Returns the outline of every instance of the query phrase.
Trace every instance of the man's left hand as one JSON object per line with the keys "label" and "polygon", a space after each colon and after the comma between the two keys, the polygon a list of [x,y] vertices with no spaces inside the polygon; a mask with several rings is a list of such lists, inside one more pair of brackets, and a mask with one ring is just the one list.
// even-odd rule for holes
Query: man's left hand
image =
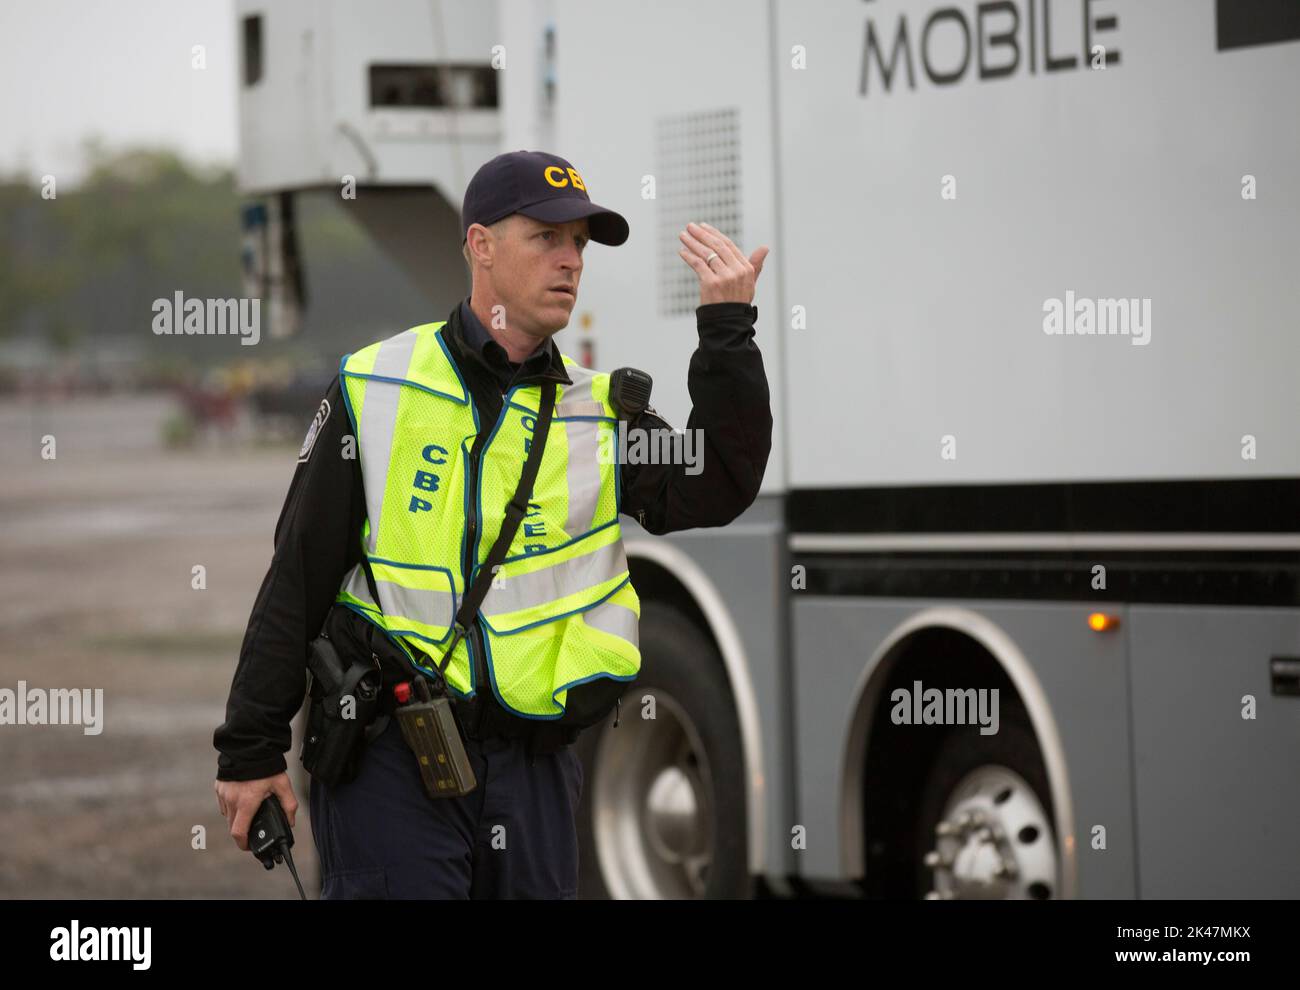
{"label": "man's left hand", "polygon": [[696,273],[700,281],[700,305],[723,302],[738,302],[750,305],[754,297],[756,281],[769,250],[766,246],[758,247],[748,259],[729,238],[708,224],[691,224],[678,236],[685,246],[678,253]]}

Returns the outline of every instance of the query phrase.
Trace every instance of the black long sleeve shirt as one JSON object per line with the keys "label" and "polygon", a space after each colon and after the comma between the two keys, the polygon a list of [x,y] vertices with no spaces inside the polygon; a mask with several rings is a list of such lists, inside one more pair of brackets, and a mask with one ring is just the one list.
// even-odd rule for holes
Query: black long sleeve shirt
{"label": "black long sleeve shirt", "polygon": [[[273,558],[256,599],[244,637],[227,704],[225,721],[214,733],[220,780],[249,780],[272,776],[286,769],[285,753],[291,745],[291,722],[304,699],[307,644],[319,633],[345,576],[362,557],[361,531],[366,515],[360,464],[337,377],[330,387],[302,452],[275,530]],[[689,363],[688,388],[693,404],[686,429],[701,431],[702,447],[697,474],[684,463],[626,463],[621,467],[622,511],[654,534],[728,524],[755,500],[771,448],[772,421],[769,390],[761,354],[753,339],[758,308],[740,303],[715,303],[696,309],[699,344]],[[511,384],[570,381],[557,346],[549,338],[521,363],[513,363],[473,314],[465,300],[451,312],[443,334],[470,391],[484,429],[491,430]],[[641,429],[669,428],[651,408],[627,425]]]}

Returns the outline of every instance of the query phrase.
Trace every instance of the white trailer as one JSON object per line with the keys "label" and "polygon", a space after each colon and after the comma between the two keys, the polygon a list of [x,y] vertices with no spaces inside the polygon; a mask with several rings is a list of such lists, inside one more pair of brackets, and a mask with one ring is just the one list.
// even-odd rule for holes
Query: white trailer
{"label": "white trailer", "polygon": [[[237,2],[246,44],[261,48],[242,94],[241,185],[254,198],[358,181],[352,209],[425,290],[438,320],[466,290],[457,209],[472,170],[499,150],[545,147],[575,162],[598,199],[625,214],[633,234],[622,248],[589,252],[575,321],[558,342],[605,370],[632,364],[655,376],[654,406],[679,426],[687,419],[686,366],[694,346],[695,276],[675,257],[676,233],[688,219],[711,221],[746,249],[772,245],[755,302],[777,424],[761,498],[731,527],[654,538],[628,522],[628,550],[642,603],[643,672],[619,723],[584,733],[583,892],[594,897],[748,896],[762,887],[909,897],[1297,897],[1300,869],[1291,826],[1300,812],[1300,392],[1297,388],[1300,233],[1300,29],[1291,4],[1112,0],[595,2]],[[656,719],[638,718],[645,695],[656,697]]]}

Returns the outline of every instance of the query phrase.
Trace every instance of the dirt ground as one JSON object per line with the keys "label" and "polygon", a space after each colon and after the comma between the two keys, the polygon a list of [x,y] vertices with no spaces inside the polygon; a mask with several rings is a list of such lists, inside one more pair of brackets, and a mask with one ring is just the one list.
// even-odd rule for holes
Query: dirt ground
{"label": "dirt ground", "polygon": [[[103,688],[103,733],[88,736],[80,726],[0,725],[0,898],[298,898],[286,868],[269,871],[232,843],[212,790],[216,763],[211,734],[220,721],[248,614],[270,560],[274,527],[296,461],[296,445],[271,448],[209,442],[181,454],[161,447],[162,423],[174,410],[169,400],[158,398],[0,406],[0,688]],[[317,874],[305,806],[295,825],[295,859],[310,897]],[[288,755],[300,802],[306,801],[296,751]],[[44,436],[55,436],[55,459],[39,456]],[[192,587],[194,566],[206,568],[206,589]],[[195,826],[205,829],[205,848],[193,849]]]}

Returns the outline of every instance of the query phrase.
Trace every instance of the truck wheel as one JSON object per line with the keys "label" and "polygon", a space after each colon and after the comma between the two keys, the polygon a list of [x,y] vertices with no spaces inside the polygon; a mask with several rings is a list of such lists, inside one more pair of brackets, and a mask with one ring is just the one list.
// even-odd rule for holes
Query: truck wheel
{"label": "truck wheel", "polygon": [[1015,723],[1004,723],[997,735],[987,736],[968,730],[953,733],[941,744],[922,792],[916,843],[916,889],[918,896],[942,899],[1048,899],[1058,895],[1060,870],[1045,769],[1033,732]]}
{"label": "truck wheel", "polygon": [[[584,783],[578,818],[580,858],[579,897],[597,899],[745,898],[753,893],[746,859],[747,839],[742,754],[738,721],[721,659],[711,642],[679,611],[658,601],[642,603],[639,637],[643,663],[638,677],[624,692],[615,729],[613,713],[581,734],[574,746],[583,763]],[[654,719],[644,716],[654,698]]]}

